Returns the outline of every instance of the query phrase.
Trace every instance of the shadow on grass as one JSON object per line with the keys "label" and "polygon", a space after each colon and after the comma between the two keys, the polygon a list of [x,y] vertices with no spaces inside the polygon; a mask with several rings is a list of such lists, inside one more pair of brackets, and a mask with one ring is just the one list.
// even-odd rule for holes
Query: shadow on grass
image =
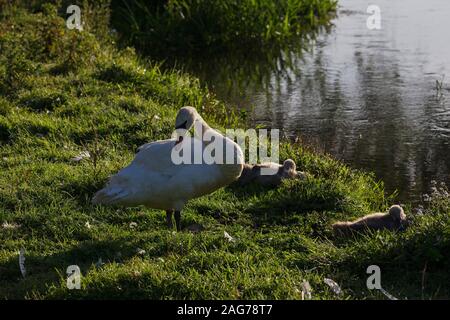
{"label": "shadow on grass", "polygon": [[25,254],[25,265],[27,273],[25,278],[22,277],[19,266],[18,255],[4,262],[0,263],[0,298],[8,297],[8,299],[23,299],[27,297],[31,294],[39,296],[45,294],[49,286],[53,285],[58,286],[61,280],[67,276],[65,273],[68,266],[73,265],[79,266],[82,274],[86,273],[90,268],[95,268],[100,258],[103,263],[123,263],[136,255],[136,244],[119,239],[108,241],[84,241],[67,250],[48,255],[40,255],[35,253]]}
{"label": "shadow on grass", "polygon": [[[288,225],[301,224],[316,225],[325,231],[325,225],[330,218],[325,215],[318,215],[319,212],[325,212],[329,213],[341,211],[345,195],[332,184],[328,183],[322,184],[312,180],[306,181],[287,181],[277,188],[269,188],[252,185],[246,187],[232,186],[228,188],[242,203],[251,203],[242,209],[244,213],[250,215],[255,227],[266,225]],[[308,217],[308,222],[304,219]]]}

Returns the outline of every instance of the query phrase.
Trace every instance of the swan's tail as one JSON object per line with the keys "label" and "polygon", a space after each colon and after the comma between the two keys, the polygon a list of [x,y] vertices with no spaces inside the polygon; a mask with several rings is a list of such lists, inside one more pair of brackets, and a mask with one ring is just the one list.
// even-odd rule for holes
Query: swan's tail
{"label": "swan's tail", "polygon": [[100,190],[93,196],[92,200],[92,204],[114,205],[119,204],[123,204],[129,195],[129,191],[120,184],[120,180],[118,176],[113,177],[106,187]]}

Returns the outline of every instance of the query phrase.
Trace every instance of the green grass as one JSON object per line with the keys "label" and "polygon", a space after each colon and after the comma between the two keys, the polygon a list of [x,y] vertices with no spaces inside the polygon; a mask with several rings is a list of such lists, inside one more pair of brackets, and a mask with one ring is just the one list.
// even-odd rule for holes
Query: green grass
{"label": "green grass", "polygon": [[[117,50],[111,39],[98,36],[87,28],[83,33],[67,30],[53,7],[47,5],[35,12],[4,6],[0,14],[0,251],[0,298],[15,299],[31,298],[48,299],[82,298],[155,299],[267,299],[300,299],[302,280],[311,282],[313,299],[337,298],[323,282],[324,277],[335,279],[345,292],[340,299],[360,299],[383,298],[382,294],[366,289],[366,268],[373,263],[381,267],[383,288],[399,298],[449,298],[450,200],[445,188],[438,187],[427,202],[422,215],[413,215],[413,225],[403,233],[380,232],[348,239],[334,239],[330,229],[331,223],[339,219],[355,218],[376,210],[385,210],[393,200],[385,197],[382,183],[376,181],[373,175],[352,169],[326,155],[318,154],[301,144],[284,142],[281,147],[281,158],[293,158],[301,169],[312,175],[305,181],[286,182],[277,189],[227,187],[207,196],[191,201],[182,215],[182,228],[198,222],[206,229],[199,233],[170,231],[165,227],[164,212],[143,208],[121,209],[90,205],[90,200],[94,192],[103,186],[108,177],[130,162],[137,146],[149,141],[166,138],[171,134],[177,110],[184,105],[194,105],[211,125],[220,129],[246,125],[241,115],[217,100],[192,77],[174,70],[164,72],[153,62],[140,59],[132,49]],[[68,290],[65,284],[66,268],[76,263],[83,273],[81,290]],[[18,250],[25,248],[27,274],[24,279],[19,271]],[[87,149],[93,156],[77,163],[70,159]],[[230,242],[223,236],[227,231],[236,241]],[[96,264],[101,257],[104,265]]]}
{"label": "green grass", "polygon": [[112,0],[114,10],[112,16],[113,24],[122,35],[121,39],[147,54],[165,58],[170,55],[181,56],[188,54],[220,53],[236,51],[258,53],[263,48],[283,45],[289,40],[298,40],[299,36],[306,34],[317,26],[326,24],[335,11],[337,2],[333,0],[280,0],[276,1],[266,0],[192,0],[150,1],[136,0],[131,1],[117,0]]}

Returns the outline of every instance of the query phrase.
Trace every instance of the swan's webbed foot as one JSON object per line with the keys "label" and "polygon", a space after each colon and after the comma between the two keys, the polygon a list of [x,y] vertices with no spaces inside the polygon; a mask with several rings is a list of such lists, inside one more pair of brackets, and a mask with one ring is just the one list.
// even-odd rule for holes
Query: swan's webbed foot
{"label": "swan's webbed foot", "polygon": [[173,223],[172,218],[173,210],[166,210],[166,222],[167,226],[169,229],[173,229]]}
{"label": "swan's webbed foot", "polygon": [[177,231],[181,231],[181,227],[180,223],[181,217],[181,212],[179,211],[175,211],[175,219],[176,227]]}

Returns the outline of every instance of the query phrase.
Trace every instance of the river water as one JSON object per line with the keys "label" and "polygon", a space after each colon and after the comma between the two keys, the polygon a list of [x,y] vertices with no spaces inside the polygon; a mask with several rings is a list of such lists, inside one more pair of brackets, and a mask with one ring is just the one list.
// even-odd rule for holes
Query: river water
{"label": "river water", "polygon": [[[257,76],[244,68],[238,72],[246,85],[240,84],[239,89],[230,89],[235,82],[229,72],[230,66],[225,62],[217,63],[207,72],[200,72],[199,76],[220,98],[250,110],[254,122],[281,129],[289,137],[299,136],[309,143],[354,167],[374,172],[377,178],[384,181],[388,194],[397,190],[399,200],[407,202],[419,200],[421,195],[429,191],[432,180],[450,183],[450,0],[378,0],[374,1],[352,0],[340,0],[338,14],[332,22],[332,26],[319,32],[314,39],[309,40],[306,51],[284,53],[277,63],[264,69],[261,65],[256,64]],[[366,11],[371,3],[380,7],[381,29],[369,29],[366,23],[371,14]]]}

